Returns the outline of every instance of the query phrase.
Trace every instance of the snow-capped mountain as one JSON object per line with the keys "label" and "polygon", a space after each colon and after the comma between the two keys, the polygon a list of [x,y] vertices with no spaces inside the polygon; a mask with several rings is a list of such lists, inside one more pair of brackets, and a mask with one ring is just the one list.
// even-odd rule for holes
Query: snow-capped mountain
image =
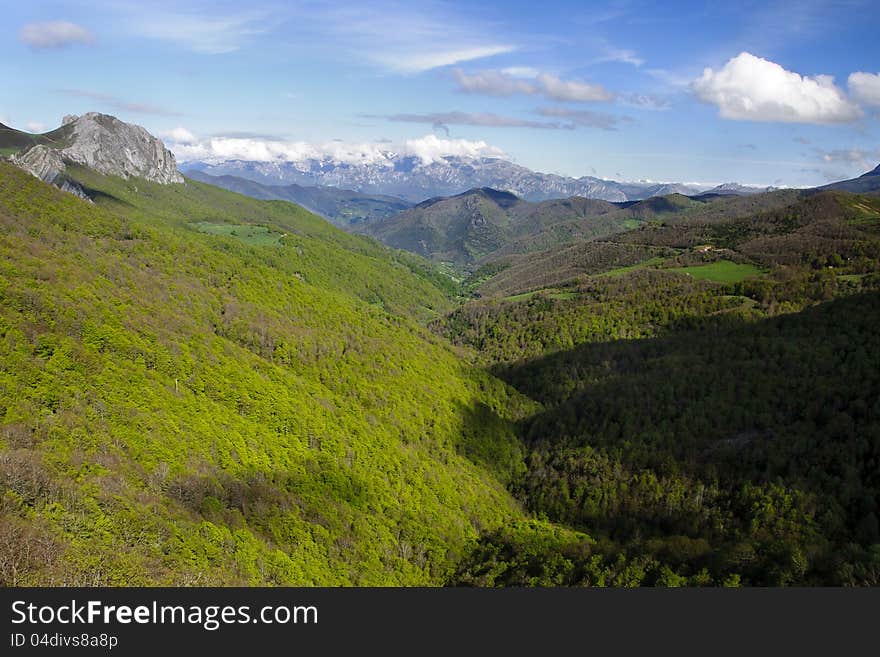
{"label": "snow-capped mountain", "polygon": [[430,198],[458,194],[470,189],[487,187],[511,192],[526,200],[535,201],[576,196],[613,201],[630,201],[671,193],[698,194],[705,188],[675,183],[617,182],[588,176],[575,178],[537,172],[498,157],[478,157],[446,156],[426,161],[420,157],[389,152],[383,157],[353,163],[331,158],[313,158],[296,161],[259,161],[233,160],[205,162],[193,161],[180,167],[184,172],[196,170],[213,176],[230,175],[269,185],[290,184],[339,187],[365,193],[395,196],[414,203]]}

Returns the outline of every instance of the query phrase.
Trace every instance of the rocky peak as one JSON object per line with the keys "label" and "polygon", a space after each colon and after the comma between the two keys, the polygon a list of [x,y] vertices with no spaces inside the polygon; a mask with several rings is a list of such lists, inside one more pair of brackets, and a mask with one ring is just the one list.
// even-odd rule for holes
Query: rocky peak
{"label": "rocky peak", "polygon": [[13,157],[14,163],[44,180],[54,182],[65,170],[65,164],[77,164],[94,170],[100,173],[124,178],[137,177],[162,184],[180,183],[184,182],[183,176],[178,172],[174,156],[161,141],[139,126],[123,122],[112,116],[93,112],[79,116],[65,115],[59,137],[55,143],[35,146]]}

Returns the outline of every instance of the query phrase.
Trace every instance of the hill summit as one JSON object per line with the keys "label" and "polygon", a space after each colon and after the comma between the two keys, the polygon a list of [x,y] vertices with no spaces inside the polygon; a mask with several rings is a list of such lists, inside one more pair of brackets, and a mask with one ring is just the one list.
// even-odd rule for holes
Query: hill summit
{"label": "hill summit", "polygon": [[102,174],[125,178],[138,177],[161,184],[183,183],[184,179],[178,170],[174,156],[161,141],[139,126],[126,123],[110,115],[92,112],[79,116],[65,116],[62,127],[43,135],[31,136],[20,133],[15,136],[26,146],[12,155],[12,162],[42,180],[60,185],[68,165],[81,165]]}

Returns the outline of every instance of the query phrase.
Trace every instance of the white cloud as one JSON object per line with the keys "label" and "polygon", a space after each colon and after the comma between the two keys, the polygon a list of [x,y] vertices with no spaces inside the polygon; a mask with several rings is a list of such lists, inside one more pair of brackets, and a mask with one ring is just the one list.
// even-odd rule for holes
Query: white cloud
{"label": "white cloud", "polygon": [[44,132],[45,128],[44,124],[35,121],[31,121],[24,124],[27,130],[32,133],[40,133]]}
{"label": "white cloud", "polygon": [[418,157],[426,164],[448,156],[471,157],[505,157],[505,153],[500,149],[490,145],[484,141],[472,141],[461,139],[442,139],[431,133],[421,138],[408,140],[404,143],[403,153]]}
{"label": "white cloud", "polygon": [[74,45],[88,45],[94,43],[95,37],[90,31],[83,27],[68,21],[48,21],[50,22],[32,23],[23,26],[19,33],[19,39],[34,49],[59,49]]}
{"label": "white cloud", "polygon": [[179,126],[160,135],[164,138],[178,143],[189,144],[196,142],[197,140],[196,136],[184,127]]}
{"label": "white cloud", "polygon": [[447,49],[437,49],[422,53],[416,53],[406,57],[395,54],[388,55],[376,54],[373,58],[378,62],[397,72],[404,73],[416,73],[464,62],[510,52],[515,48],[509,45],[498,45],[494,46],[478,46],[453,50]]}
{"label": "white cloud", "polygon": [[848,79],[848,86],[851,94],[858,100],[866,105],[876,107],[880,107],[880,73],[876,74],[861,72],[853,72]]}
{"label": "white cloud", "polygon": [[[545,72],[539,72],[531,79],[515,76],[503,70],[487,70],[469,74],[459,69],[454,69],[453,75],[461,92],[497,96],[526,95],[530,96],[541,95],[554,100],[573,102],[606,102],[615,98],[613,94],[601,86],[575,80],[564,80]],[[526,69],[520,69],[521,73]]]}
{"label": "white cloud", "polygon": [[532,67],[522,66],[515,66],[511,67],[507,67],[500,70],[503,74],[513,77],[520,78],[533,78],[538,76],[540,72],[539,70]]}
{"label": "white cloud", "polygon": [[399,154],[415,156],[426,164],[447,156],[488,157],[504,157],[504,151],[483,141],[472,141],[461,139],[442,139],[432,133],[419,138],[407,140],[400,144],[376,143],[352,143],[333,141],[316,144],[304,142],[270,140],[266,139],[218,137],[187,142],[169,139],[168,146],[181,162],[194,161],[219,162],[227,160],[240,160],[270,162],[302,162],[312,159],[328,159],[351,164],[376,164],[393,166],[392,158]]}
{"label": "white cloud", "polygon": [[693,81],[691,86],[697,97],[718,107],[723,119],[825,124],[855,121],[863,115],[860,108],[848,100],[844,93],[834,84],[833,77],[825,75],[803,76],[787,70],[775,63],[744,52],[730,60],[718,72],[706,67],[701,77]]}

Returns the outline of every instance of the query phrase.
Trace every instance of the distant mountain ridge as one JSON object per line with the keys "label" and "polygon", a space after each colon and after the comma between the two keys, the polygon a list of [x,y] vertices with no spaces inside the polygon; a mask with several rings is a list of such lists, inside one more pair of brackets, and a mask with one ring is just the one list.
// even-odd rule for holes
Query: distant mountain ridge
{"label": "distant mountain ridge", "polygon": [[266,185],[330,186],[354,190],[361,193],[394,196],[415,203],[431,198],[450,196],[478,188],[491,188],[510,192],[523,199],[534,202],[576,196],[611,201],[637,200],[672,193],[699,194],[705,187],[675,183],[619,182],[588,176],[575,178],[537,172],[500,158],[448,156],[426,163],[417,157],[388,153],[384,161],[351,164],[330,159],[309,159],[297,162],[264,162],[233,160],[215,163],[191,162],[182,165],[182,170],[189,176],[195,171],[214,176],[229,175],[247,179]]}
{"label": "distant mountain ridge", "polygon": [[880,164],[877,167],[855,178],[847,180],[834,182],[824,186],[818,187],[810,191],[819,191],[830,190],[845,191],[855,193],[868,193],[880,191]]}
{"label": "distant mountain ridge", "polygon": [[384,195],[364,194],[351,190],[328,187],[309,187],[295,184],[285,185],[266,185],[247,179],[234,176],[213,176],[198,170],[191,170],[187,175],[193,179],[262,200],[284,200],[296,203],[310,211],[322,216],[336,225],[345,228],[381,220],[409,208],[412,204],[402,199]]}

